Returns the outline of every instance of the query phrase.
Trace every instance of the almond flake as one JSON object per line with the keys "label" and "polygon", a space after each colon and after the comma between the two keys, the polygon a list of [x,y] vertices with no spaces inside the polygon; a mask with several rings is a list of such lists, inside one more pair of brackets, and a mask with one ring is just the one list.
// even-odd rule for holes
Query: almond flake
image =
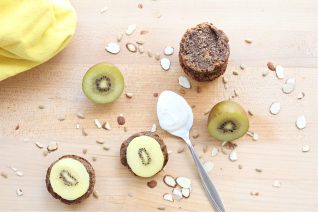
{"label": "almond flake", "polygon": [[257,141],[259,138],[258,134],[254,132],[252,138],[253,141]]}
{"label": "almond flake", "polygon": [[281,182],[277,180],[275,180],[272,185],[273,187],[280,188],[281,186]]}
{"label": "almond flake", "polygon": [[83,136],[87,136],[88,135],[84,128],[82,128],[82,134]]}
{"label": "almond flake", "polygon": [[150,131],[152,132],[156,132],[156,127],[157,129],[156,124],[153,124]]}
{"label": "almond flake", "polygon": [[[155,58],[158,61],[160,60],[160,54],[158,53],[155,54]],[[170,61],[169,61],[170,62]],[[170,64],[170,63],[169,63]]]}
{"label": "almond flake", "polygon": [[87,153],[87,149],[85,147],[82,151],[83,154],[86,154]]}
{"label": "almond flake", "polygon": [[265,77],[269,74],[269,71],[268,70],[264,70],[262,73],[262,76]]}
{"label": "almond flake", "polygon": [[211,156],[214,157],[218,154],[219,150],[217,148],[213,147],[211,152]]}
{"label": "almond flake", "polygon": [[262,171],[262,169],[256,168],[255,171],[261,173]]}
{"label": "almond flake", "polygon": [[173,54],[174,52],[174,48],[170,46],[167,46],[164,50],[164,54],[168,56]]}
{"label": "almond flake", "polygon": [[132,33],[136,30],[137,26],[136,24],[133,24],[129,25],[126,31],[126,34],[129,35],[134,34]]}
{"label": "almond flake", "polygon": [[251,116],[255,115],[253,113],[253,111],[252,113],[249,109],[248,111],[248,114]]}
{"label": "almond flake", "polygon": [[305,97],[305,93],[304,92],[300,92],[297,96],[297,99],[300,100],[304,98]]}
{"label": "almond flake", "polygon": [[222,77],[222,82],[225,84],[227,84],[229,80],[227,80],[229,79],[225,76]]}
{"label": "almond flake", "polygon": [[92,158],[92,162],[93,160],[95,162],[97,159],[97,157],[93,156]]}
{"label": "almond flake", "polygon": [[8,177],[8,175],[4,172],[2,172],[0,173],[3,178],[7,179]]}
{"label": "almond flake", "polygon": [[44,146],[39,142],[35,142],[35,145],[40,149],[42,149]]}
{"label": "almond flake", "polygon": [[102,127],[102,126],[99,120],[97,119],[95,119],[95,124],[98,129],[101,129]]}
{"label": "almond flake", "polygon": [[187,89],[191,88],[191,85],[187,77],[183,76],[181,76],[178,78],[179,86],[180,84],[183,88],[187,88]]}
{"label": "almond flake", "polygon": [[97,199],[99,198],[99,192],[96,190],[94,190],[93,193],[93,197]]}
{"label": "almond flake", "polygon": [[243,40],[246,42],[244,43],[251,44],[252,42],[252,40],[248,39]]}
{"label": "almond flake", "polygon": [[100,12],[101,14],[105,13],[108,9],[108,7],[106,6],[100,10]]}
{"label": "almond flake", "polygon": [[237,71],[233,71],[232,74],[236,76],[239,74]]}
{"label": "almond flake", "polygon": [[280,112],[281,106],[282,105],[278,102],[273,102],[270,107],[270,113],[274,115],[276,115]]}
{"label": "almond flake", "polygon": [[304,145],[302,148],[302,152],[309,152],[310,150],[310,146],[308,145]]}
{"label": "almond flake", "polygon": [[183,196],[183,197],[188,198],[190,195],[190,189],[188,188],[183,188],[182,187],[181,192]]}
{"label": "almond flake", "polygon": [[238,97],[239,95],[239,91],[235,89],[234,88],[234,93],[235,97]]}
{"label": "almond flake", "polygon": [[96,140],[96,143],[99,144],[104,144],[104,141],[100,140]]}
{"label": "almond flake", "polygon": [[126,43],[126,46],[127,50],[133,53],[137,52],[137,46],[135,44],[131,43]]}
{"label": "almond flake", "polygon": [[112,54],[118,54],[120,51],[120,47],[117,43],[113,42],[110,42],[110,44],[109,42],[105,48],[105,50]]}
{"label": "almond flake", "polygon": [[150,32],[146,30],[141,30],[140,33],[140,35],[144,35]]}
{"label": "almond flake", "polygon": [[277,65],[275,69],[277,78],[279,79],[283,79],[284,77],[284,68],[282,67],[283,66]]}
{"label": "almond flake", "polygon": [[245,64],[241,64],[240,67],[241,70],[244,70],[246,68]]}
{"label": "almond flake", "polygon": [[163,199],[167,201],[174,202],[174,200],[172,196],[172,194],[167,193],[163,195]]}
{"label": "almond flake", "polygon": [[43,156],[47,156],[48,155],[48,151],[49,150],[45,149],[43,151]]}
{"label": "almond flake", "polygon": [[306,116],[299,116],[296,121],[296,127],[299,129],[304,129],[306,126],[306,122],[307,124],[305,117]]}
{"label": "almond flake", "polygon": [[145,53],[144,52],[144,47],[141,45],[140,45],[136,48],[138,48],[138,52],[141,54]]}
{"label": "almond flake", "polygon": [[132,98],[133,97],[133,93],[126,92],[128,93],[125,94],[127,98]]}
{"label": "almond flake", "polygon": [[282,91],[287,94],[292,93],[294,91],[295,87],[295,78],[291,78],[287,79],[285,83],[282,87]]}
{"label": "almond flake", "polygon": [[211,172],[212,171],[214,167],[214,163],[213,162],[209,160],[210,161],[206,161],[203,165],[204,168],[207,173]]}
{"label": "almond flake", "polygon": [[104,122],[102,126],[102,128],[107,130],[111,130],[111,126],[110,126],[109,122]]}
{"label": "almond flake", "polygon": [[57,142],[52,142],[47,146],[47,150],[50,152],[56,151],[58,149],[58,145]]}
{"label": "almond flake", "polygon": [[19,171],[18,172],[17,170],[16,175],[21,177],[22,175],[23,177],[23,173]]}
{"label": "almond flake", "polygon": [[121,41],[123,38],[123,34],[121,33],[117,35],[117,42],[121,42]]}
{"label": "almond flake", "polygon": [[170,187],[175,188],[177,184],[174,178],[175,177],[173,177],[169,175],[165,175],[163,179],[163,181],[166,185]]}
{"label": "almond flake", "polygon": [[22,196],[23,194],[23,192],[21,188],[17,188],[16,191],[17,196]]}
{"label": "almond flake", "polygon": [[183,195],[182,194],[180,189],[176,188],[174,188],[172,192],[172,196],[174,200],[180,201],[181,200]]}
{"label": "almond flake", "polygon": [[235,161],[238,159],[236,151],[232,150],[229,155],[229,159],[234,162]]}
{"label": "almond flake", "polygon": [[107,146],[103,146],[103,150],[108,151],[110,148]]}
{"label": "almond flake", "polygon": [[189,178],[183,177],[179,177],[175,179],[177,180],[176,181],[179,186],[183,188],[189,188],[187,189],[191,188],[191,180]]}
{"label": "almond flake", "polygon": [[80,119],[85,119],[85,117],[83,113],[79,112],[75,115]]}
{"label": "almond flake", "polygon": [[170,60],[167,58],[163,58],[160,60],[160,64],[163,70],[168,71],[170,68],[170,64],[171,66]]}
{"label": "almond flake", "polygon": [[148,57],[152,58],[151,57],[153,56],[151,51],[149,49],[147,52]]}
{"label": "almond flake", "polygon": [[157,207],[158,210],[164,211],[166,208],[167,207],[161,206]]}

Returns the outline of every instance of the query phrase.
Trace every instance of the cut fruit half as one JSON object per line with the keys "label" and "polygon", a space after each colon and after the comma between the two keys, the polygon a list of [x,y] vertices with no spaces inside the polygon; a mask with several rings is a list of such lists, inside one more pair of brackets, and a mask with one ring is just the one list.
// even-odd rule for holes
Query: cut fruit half
{"label": "cut fruit half", "polygon": [[223,101],[216,104],[212,109],[209,114],[208,121],[208,131],[211,136],[220,141],[231,141],[239,138],[245,134],[248,130],[249,126],[249,121],[247,115],[245,111],[237,102],[229,101]]}
{"label": "cut fruit half", "polygon": [[82,82],[82,88],[84,93],[91,101],[95,103],[102,104],[110,103],[114,101],[119,98],[122,93],[124,89],[124,78],[122,74],[118,68],[110,64],[102,63],[95,65],[88,70],[84,76]]}
{"label": "cut fruit half", "polygon": [[121,146],[120,155],[121,153],[121,163],[126,166],[136,175],[142,177],[149,177],[153,176],[162,170],[166,164],[168,160],[168,155],[166,146],[162,140],[157,134],[150,132],[142,132],[133,135],[126,140]]}
{"label": "cut fruit half", "polygon": [[93,168],[89,162],[82,158],[78,156],[74,155],[65,155],[56,161],[51,165],[47,171],[46,179],[46,183],[48,191],[57,199],[59,199],[63,202],[69,204],[78,203],[87,198],[93,191],[94,186],[95,182],[95,173]]}

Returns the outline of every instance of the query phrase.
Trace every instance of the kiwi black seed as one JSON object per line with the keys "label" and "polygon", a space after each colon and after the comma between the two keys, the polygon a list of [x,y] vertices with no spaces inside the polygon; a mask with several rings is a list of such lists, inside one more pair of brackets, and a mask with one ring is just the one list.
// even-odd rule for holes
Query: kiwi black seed
{"label": "kiwi black seed", "polygon": [[122,93],[124,89],[124,79],[122,74],[118,68],[110,64],[101,63],[93,66],[87,71],[83,78],[82,87],[83,91],[88,98],[95,103],[102,104],[110,103],[114,101],[119,98]]}
{"label": "kiwi black seed", "polygon": [[208,131],[211,136],[220,141],[231,141],[239,138],[244,135],[247,131],[249,127],[249,121],[246,113],[244,109],[237,103],[233,101],[223,101],[218,103],[214,106],[210,112],[208,119]]}

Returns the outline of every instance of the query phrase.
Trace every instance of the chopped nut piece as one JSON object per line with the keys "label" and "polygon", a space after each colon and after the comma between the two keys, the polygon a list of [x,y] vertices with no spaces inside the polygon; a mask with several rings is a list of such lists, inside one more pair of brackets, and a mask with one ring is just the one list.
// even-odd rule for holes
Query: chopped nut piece
{"label": "chopped nut piece", "polygon": [[240,67],[241,70],[244,70],[246,68],[245,64],[241,64]]}
{"label": "chopped nut piece", "polygon": [[103,146],[103,150],[108,151],[110,148],[107,146]]}
{"label": "chopped nut piece", "polygon": [[177,184],[174,178],[175,177],[173,177],[170,175],[165,175],[163,179],[163,181],[166,185],[170,187],[175,188]]}
{"label": "chopped nut piece", "polygon": [[157,207],[158,210],[162,210],[162,211],[166,209],[166,207],[162,206]]}
{"label": "chopped nut piece", "polygon": [[100,144],[104,144],[104,141],[99,139],[95,141],[97,142],[95,143]]}
{"label": "chopped nut piece", "polygon": [[87,149],[85,147],[82,151],[83,154],[86,154],[87,153]]}
{"label": "chopped nut piece", "polygon": [[7,179],[8,177],[8,175],[4,172],[2,172],[0,173],[3,178]]}
{"label": "chopped nut piece", "polygon": [[118,34],[117,38],[117,42],[120,42],[123,38],[123,34],[121,33],[119,34]]}
{"label": "chopped nut piece", "polygon": [[47,146],[47,150],[50,152],[56,151],[58,149],[58,145],[57,142],[52,142]]}
{"label": "chopped nut piece", "polygon": [[261,173],[262,171],[262,169],[258,168],[256,168],[255,171]]}
{"label": "chopped nut piece", "polygon": [[126,96],[128,98],[132,98],[133,97],[133,93],[128,93],[127,91]]}
{"label": "chopped nut piece", "polygon": [[21,188],[17,188],[16,191],[17,196],[22,196],[23,194],[23,192]]}
{"label": "chopped nut piece", "polygon": [[174,202],[174,200],[172,196],[172,194],[167,193],[163,195],[163,199],[167,201]]}
{"label": "chopped nut piece", "polygon": [[96,120],[94,121],[97,128],[100,129],[101,129],[102,126],[99,120],[98,119],[94,119]]}
{"label": "chopped nut piece", "polygon": [[304,145],[302,148],[302,152],[309,152],[310,150],[310,146],[308,145]]}
{"label": "chopped nut piece", "polygon": [[126,34],[129,35],[134,34],[132,33],[136,30],[137,26],[136,24],[133,24],[129,25],[126,31]]}
{"label": "chopped nut piece", "polygon": [[140,33],[140,35],[144,35],[150,32],[146,30],[141,30]]}
{"label": "chopped nut piece", "polygon": [[148,57],[152,58],[151,57],[153,56],[151,51],[149,49],[147,52]]}
{"label": "chopped nut piece", "polygon": [[249,110],[248,109],[248,113],[250,116],[254,116],[254,114]]}
{"label": "chopped nut piece", "polygon": [[281,182],[277,180],[275,180],[272,185],[273,187],[280,188],[281,186]]}
{"label": "chopped nut piece", "polygon": [[154,98],[155,97],[158,97],[159,94],[157,93],[153,93]]}
{"label": "chopped nut piece", "polygon": [[238,74],[239,73],[235,71],[231,72],[233,73],[233,75],[237,76]]}
{"label": "chopped nut piece", "polygon": [[306,116],[299,116],[296,121],[296,127],[299,129],[304,129],[306,126],[306,122],[307,124],[305,117]]}
{"label": "chopped nut piece", "polygon": [[44,148],[43,147],[43,145],[39,142],[35,142],[35,145],[40,149]]}
{"label": "chopped nut piece", "polygon": [[18,130],[20,127],[18,123],[15,128],[15,130]]}
{"label": "chopped nut piece", "polygon": [[83,136],[87,136],[88,135],[84,128],[82,128],[82,134]]}
{"label": "chopped nut piece", "polygon": [[251,44],[252,42],[252,40],[248,39],[243,40],[246,42],[244,43]]}
{"label": "chopped nut piece", "polygon": [[85,119],[85,117],[83,113],[79,112],[76,114],[79,119]]}
{"label": "chopped nut piece", "polygon": [[283,79],[284,77],[284,68],[282,66],[278,65],[277,65],[275,69],[276,75],[278,79]]}
{"label": "chopped nut piece", "polygon": [[46,108],[42,105],[39,105],[38,107],[39,109],[43,109]]}
{"label": "chopped nut piece", "polygon": [[219,150],[217,148],[213,147],[211,152],[211,156],[214,157],[218,154]]}
{"label": "chopped nut piece", "polygon": [[48,155],[48,151],[49,150],[45,149],[43,151],[43,156],[47,156]]}
{"label": "chopped nut piece", "polygon": [[234,162],[235,161],[238,159],[236,151],[232,150],[229,155],[229,159]]}
{"label": "chopped nut piece", "polygon": [[143,4],[141,3],[139,3],[138,6],[139,9],[142,9],[143,8]]}
{"label": "chopped nut piece", "polygon": [[155,56],[155,58],[158,62],[160,59],[160,53],[156,53]]}
{"label": "chopped nut piece", "polygon": [[94,190],[93,193],[93,197],[97,199],[99,198],[99,194],[97,190]]}
{"label": "chopped nut piece", "polygon": [[156,124],[153,124],[150,131],[152,132],[156,132],[156,127],[157,129]]}
{"label": "chopped nut piece", "polygon": [[111,128],[109,122],[104,122],[102,126],[102,128],[107,130],[111,130]]}
{"label": "chopped nut piece", "polygon": [[201,93],[202,89],[200,86],[197,86],[196,88],[196,92],[199,93]]}
{"label": "chopped nut piece", "polygon": [[97,157],[93,156],[92,158],[92,162],[93,160],[95,162],[97,159]]}
{"label": "chopped nut piece", "polygon": [[238,166],[239,169],[242,169],[243,167],[240,163]]}

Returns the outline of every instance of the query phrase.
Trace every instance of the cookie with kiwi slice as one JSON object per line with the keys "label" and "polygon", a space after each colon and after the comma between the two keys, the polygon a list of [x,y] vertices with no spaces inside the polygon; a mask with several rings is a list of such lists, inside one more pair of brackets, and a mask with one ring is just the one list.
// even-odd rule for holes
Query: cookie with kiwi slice
{"label": "cookie with kiwi slice", "polygon": [[247,115],[245,111],[241,105],[235,102],[230,100],[226,100],[218,103],[212,108],[209,114],[208,119],[208,131],[211,136],[220,141],[231,141],[239,138],[246,134],[249,128],[249,121]]}
{"label": "cookie with kiwi slice", "polygon": [[122,74],[118,68],[113,65],[104,63],[100,63],[91,67],[86,73],[83,78],[82,83],[82,88],[84,93],[87,97],[89,99],[93,102],[99,104],[105,104],[110,103],[114,101],[120,97],[124,89],[124,78]]}
{"label": "cookie with kiwi slice", "polygon": [[120,150],[120,155],[121,163],[125,166],[134,174],[141,177],[151,177],[158,173],[164,168],[168,161],[168,155],[167,148],[163,140],[155,133],[147,131],[143,132],[137,133],[131,136],[126,140],[122,144]]}
{"label": "cookie with kiwi slice", "polygon": [[46,186],[48,191],[54,198],[58,199],[64,203],[68,204],[72,204],[79,203],[90,196],[93,191],[95,183],[95,172],[93,168],[89,162],[83,158],[75,155],[65,155],[60,158],[51,164],[47,171],[46,178]]}
{"label": "cookie with kiwi slice", "polygon": [[181,66],[186,74],[190,76],[194,79],[198,81],[210,81],[215,79],[224,73],[226,69],[230,52],[229,43],[228,45],[229,40],[225,33],[221,30],[217,29],[212,23],[204,22],[186,31],[181,40],[180,44],[179,57],[179,61]]}

